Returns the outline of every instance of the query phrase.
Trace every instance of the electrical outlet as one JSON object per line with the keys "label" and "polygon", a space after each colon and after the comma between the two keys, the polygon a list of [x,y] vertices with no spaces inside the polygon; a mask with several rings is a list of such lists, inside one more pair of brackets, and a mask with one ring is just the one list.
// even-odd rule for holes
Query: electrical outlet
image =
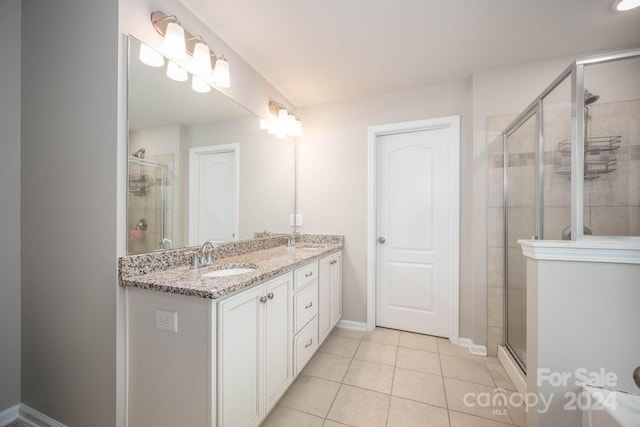
{"label": "electrical outlet", "polygon": [[301,214],[296,214],[295,217],[295,225],[298,226],[303,226],[303,215]]}
{"label": "electrical outlet", "polygon": [[167,312],[169,311],[156,310],[155,315],[155,324],[157,329],[165,330],[177,333],[178,332],[177,323],[177,312]]}

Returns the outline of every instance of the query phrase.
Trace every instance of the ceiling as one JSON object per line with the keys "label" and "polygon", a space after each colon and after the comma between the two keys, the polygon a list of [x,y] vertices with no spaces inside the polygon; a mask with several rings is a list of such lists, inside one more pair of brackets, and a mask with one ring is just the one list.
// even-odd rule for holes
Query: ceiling
{"label": "ceiling", "polygon": [[564,56],[574,56],[640,45],[640,8],[624,13],[613,11],[611,0],[323,0],[314,2],[303,0],[232,0],[180,0],[186,6],[250,64],[298,107],[448,82],[470,77],[474,71]]}

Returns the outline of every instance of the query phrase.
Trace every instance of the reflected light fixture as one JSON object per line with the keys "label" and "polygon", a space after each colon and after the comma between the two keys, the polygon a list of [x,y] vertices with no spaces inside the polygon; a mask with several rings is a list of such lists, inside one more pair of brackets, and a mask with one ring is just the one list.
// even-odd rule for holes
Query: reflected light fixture
{"label": "reflected light fixture", "polygon": [[[209,49],[202,37],[193,35],[179,25],[177,18],[171,15],[167,15],[161,11],[154,11],[151,15],[152,24],[157,33],[164,37],[162,50],[166,56],[176,60],[176,64],[186,68],[199,79],[192,82],[192,88],[203,93],[205,89],[201,83],[215,85],[222,88],[230,88],[230,78],[229,65],[225,57],[220,53],[216,53]],[[216,60],[212,73],[212,56]],[[192,56],[190,62],[186,62],[188,56]]]}
{"label": "reflected light fixture", "polygon": [[619,11],[627,11],[635,8],[640,6],[640,0],[616,0],[613,5],[614,10]]}
{"label": "reflected light fixture", "polygon": [[289,136],[302,136],[302,123],[299,117],[288,111],[282,104],[274,102],[270,102],[269,107],[272,117],[268,120],[260,119],[260,129],[267,130],[268,133],[275,135],[278,139],[283,139]]}
{"label": "reflected light fixture", "polygon": [[195,75],[193,75],[192,78],[192,86],[191,86],[194,91],[201,93],[206,93],[210,92],[211,88],[211,86],[206,82]]}
{"label": "reflected light fixture", "polygon": [[149,66],[154,67],[162,67],[164,64],[164,59],[163,55],[141,42],[140,45],[139,57],[140,61]]}
{"label": "reflected light fixture", "polygon": [[180,82],[188,80],[188,73],[181,67],[172,61],[168,61],[167,71],[166,75],[171,79]]}

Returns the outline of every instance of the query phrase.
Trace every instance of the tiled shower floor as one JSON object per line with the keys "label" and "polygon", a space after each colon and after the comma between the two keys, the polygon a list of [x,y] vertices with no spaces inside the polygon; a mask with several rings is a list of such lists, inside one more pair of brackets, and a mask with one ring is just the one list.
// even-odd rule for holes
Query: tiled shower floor
{"label": "tiled shower floor", "polygon": [[327,339],[265,421],[262,427],[337,427],[341,426],[364,427],[415,427],[503,427],[507,425],[525,426],[524,407],[485,406],[477,403],[488,397],[494,398],[501,393],[506,400],[516,391],[498,360],[492,357],[473,356],[466,348],[453,345],[445,339],[381,328],[369,333],[336,328]]}

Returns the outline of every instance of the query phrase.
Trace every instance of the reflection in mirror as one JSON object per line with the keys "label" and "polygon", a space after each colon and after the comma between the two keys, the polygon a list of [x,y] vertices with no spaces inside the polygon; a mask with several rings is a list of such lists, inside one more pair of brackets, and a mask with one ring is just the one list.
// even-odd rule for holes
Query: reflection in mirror
{"label": "reflection in mirror", "polygon": [[259,129],[258,117],[216,90],[201,94],[192,90],[189,81],[179,83],[166,77],[166,66],[154,67],[144,64],[139,59],[141,42],[129,36],[128,113],[129,134],[128,157],[128,254],[135,254],[202,244],[206,239],[221,242],[253,238],[255,234],[266,231],[286,233],[290,231],[289,218],[294,208],[294,140],[278,139]]}

